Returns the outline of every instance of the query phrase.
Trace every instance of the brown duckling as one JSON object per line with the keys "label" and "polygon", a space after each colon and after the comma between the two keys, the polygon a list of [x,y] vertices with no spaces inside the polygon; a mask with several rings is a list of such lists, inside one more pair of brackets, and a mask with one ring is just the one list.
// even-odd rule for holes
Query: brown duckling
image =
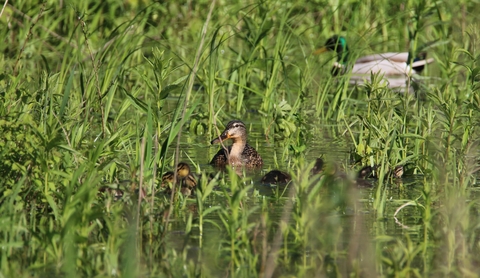
{"label": "brown duckling", "polygon": [[396,166],[395,166],[393,170],[391,172],[392,177],[397,179],[402,178],[402,177],[404,173],[404,169],[403,165],[398,165]]}
{"label": "brown duckling", "polygon": [[[197,183],[196,179],[190,171],[190,168],[188,164],[181,161],[176,167],[177,175],[177,184],[180,185],[180,192],[185,196],[191,195],[192,190],[196,187]],[[173,184],[174,180],[174,172],[171,171],[166,173],[162,176],[162,188],[169,184]],[[167,186],[166,192],[167,194],[171,193],[171,188]]]}
{"label": "brown duckling", "polygon": [[196,187],[197,183],[196,179],[195,178],[191,172],[190,169],[189,165],[186,163],[182,162],[177,165],[177,173],[178,177],[181,181],[182,187],[187,187],[192,189],[192,188]]}
{"label": "brown duckling", "polygon": [[182,183],[182,187],[186,187],[192,189],[196,188],[197,184],[197,182],[193,174],[189,173],[183,180]]}
{"label": "brown duckling", "polygon": [[377,176],[376,171],[378,167],[377,165],[372,166],[368,165],[360,169],[357,175],[358,178],[363,179],[372,178],[376,178]]}
{"label": "brown duckling", "polygon": [[106,186],[104,186],[99,189],[99,193],[110,194],[112,195],[114,201],[118,201],[119,200],[123,197],[124,193],[120,188],[114,188]]}
{"label": "brown duckling", "polygon": [[367,178],[371,178],[376,177],[376,171],[377,167],[376,165],[372,166],[368,165],[362,168],[361,168],[357,174],[357,176],[353,183],[358,187],[372,187],[373,185],[371,181],[367,180]]}
{"label": "brown duckling", "polygon": [[373,186],[373,183],[366,178],[370,178],[372,174],[374,168],[369,166],[363,167],[356,175],[356,177],[352,177],[347,173],[341,170],[339,165],[335,163],[331,163],[333,164],[328,164],[325,170],[325,174],[326,178],[331,179],[349,186],[354,186],[362,188],[368,188]]}
{"label": "brown duckling", "polygon": [[323,172],[324,162],[322,158],[317,158],[315,163],[312,169],[311,170],[311,175],[321,174]]}
{"label": "brown duckling", "polygon": [[[174,172],[172,171],[168,171],[162,176],[162,180],[161,187],[168,187],[169,184],[173,184],[174,182]],[[177,173],[177,177],[178,179],[178,175]]]}
{"label": "brown duckling", "polygon": [[[378,173],[377,169],[380,167],[378,165],[375,165],[371,166],[366,166],[361,169],[358,174],[358,177],[363,179],[370,178],[378,178]],[[396,179],[397,179],[402,177],[404,173],[404,169],[403,165],[397,165],[386,174],[387,177],[392,177]]]}
{"label": "brown duckling", "polygon": [[243,166],[253,168],[261,167],[263,164],[262,158],[254,148],[247,144],[247,131],[244,123],[238,120],[233,120],[228,123],[225,129],[219,137],[211,141],[211,144],[219,143],[231,138],[233,142],[232,146],[228,146],[226,150],[224,148],[220,149],[212,159],[210,163],[215,166],[223,167],[227,165],[236,166]]}

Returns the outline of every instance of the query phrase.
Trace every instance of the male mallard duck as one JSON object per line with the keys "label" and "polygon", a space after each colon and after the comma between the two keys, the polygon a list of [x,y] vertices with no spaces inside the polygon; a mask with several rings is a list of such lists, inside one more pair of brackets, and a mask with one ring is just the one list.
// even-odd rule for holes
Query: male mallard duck
{"label": "male mallard duck", "polygon": [[244,123],[238,120],[233,120],[228,123],[225,129],[220,136],[211,141],[211,144],[219,143],[229,139],[233,139],[233,144],[226,149],[222,148],[217,153],[212,159],[210,163],[215,166],[224,166],[228,165],[235,166],[243,166],[251,168],[261,167],[263,164],[262,158],[254,148],[247,144],[247,131]]}
{"label": "male mallard duck", "polygon": [[346,40],[343,36],[334,35],[326,41],[325,46],[315,51],[314,54],[319,54],[328,51],[335,51],[338,56],[338,60],[334,65],[332,72],[333,75],[346,72],[348,67],[352,67],[351,72],[354,74],[370,75],[372,73],[378,73],[387,76],[397,75],[410,76],[415,73],[421,72],[426,64],[432,63],[434,59],[426,59],[426,53],[420,53],[419,57],[415,58],[411,65],[409,65],[409,52],[402,52],[398,53],[392,52],[368,55],[357,59],[352,66],[349,60],[349,49],[346,42]]}
{"label": "male mallard duck", "polygon": [[[190,195],[192,190],[196,187],[197,183],[195,178],[191,172],[190,173],[190,168],[188,164],[181,161],[176,167],[177,175],[177,182],[180,186],[180,192],[185,196]],[[162,187],[168,186],[168,184],[174,184],[174,172],[170,171],[162,175]],[[167,187],[166,193],[171,193],[171,188]]]}

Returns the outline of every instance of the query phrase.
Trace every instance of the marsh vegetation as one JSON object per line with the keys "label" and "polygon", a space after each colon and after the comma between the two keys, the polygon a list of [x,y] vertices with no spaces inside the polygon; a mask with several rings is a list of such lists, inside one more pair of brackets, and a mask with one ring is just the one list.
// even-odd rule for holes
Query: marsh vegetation
{"label": "marsh vegetation", "polygon": [[[480,211],[478,183],[480,176],[479,126],[480,118],[480,6],[477,1],[327,1],[150,1],[146,0],[102,1],[17,1],[4,1],[0,15],[0,194],[0,277],[117,277],[345,277],[349,276],[374,277],[477,277],[480,272]],[[407,51],[414,55],[423,52],[436,61],[426,66],[421,75],[414,75],[402,93],[389,87],[381,75],[372,75],[367,83],[352,85],[349,74],[331,75],[332,65],[337,58],[334,52],[316,56],[312,53],[336,33],[348,38],[350,56],[354,58],[373,53]],[[233,118],[244,121],[249,143],[263,158],[263,169],[255,171],[230,168],[220,172],[208,164],[220,147],[209,145]],[[188,163],[198,183],[194,195],[166,194],[161,187],[163,174],[182,161]],[[275,168],[289,173],[291,180],[287,186],[267,186],[260,183],[261,176]],[[359,168],[378,165],[371,188],[359,188],[354,182]],[[317,157],[326,161],[322,175],[310,175]],[[391,170],[403,165],[403,178],[393,178]]]}

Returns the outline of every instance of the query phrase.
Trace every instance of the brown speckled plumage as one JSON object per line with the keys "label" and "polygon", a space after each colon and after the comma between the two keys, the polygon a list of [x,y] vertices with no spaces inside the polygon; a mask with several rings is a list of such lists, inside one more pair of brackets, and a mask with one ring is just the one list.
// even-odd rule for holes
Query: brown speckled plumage
{"label": "brown speckled plumage", "polygon": [[246,143],[247,139],[247,134],[245,124],[237,119],[228,123],[225,129],[219,137],[212,140],[211,144],[222,142],[228,139],[232,139],[233,143],[232,145],[227,147],[227,151],[222,147],[212,159],[210,163],[215,166],[223,167],[227,165],[238,166],[243,166],[253,168],[261,167],[263,165],[263,161],[261,157],[255,149]]}

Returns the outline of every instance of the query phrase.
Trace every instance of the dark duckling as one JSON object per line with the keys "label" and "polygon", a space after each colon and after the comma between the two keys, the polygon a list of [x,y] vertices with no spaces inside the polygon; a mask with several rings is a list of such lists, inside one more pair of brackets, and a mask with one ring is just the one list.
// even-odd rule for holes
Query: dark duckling
{"label": "dark duckling", "polygon": [[324,162],[322,158],[317,158],[315,163],[312,169],[311,170],[311,175],[315,175],[320,174],[323,172]]}
{"label": "dark duckling", "polygon": [[266,174],[262,177],[261,182],[263,184],[286,184],[290,182],[291,181],[291,177],[288,173],[278,170],[272,170]]}
{"label": "dark duckling", "polygon": [[[291,177],[288,173],[278,170],[272,170],[266,174],[262,177],[261,182],[263,184],[286,184],[290,182],[291,181]],[[324,162],[322,158],[317,158],[315,164],[312,169],[310,173],[311,176],[318,175],[316,174],[321,174],[323,170]]]}

